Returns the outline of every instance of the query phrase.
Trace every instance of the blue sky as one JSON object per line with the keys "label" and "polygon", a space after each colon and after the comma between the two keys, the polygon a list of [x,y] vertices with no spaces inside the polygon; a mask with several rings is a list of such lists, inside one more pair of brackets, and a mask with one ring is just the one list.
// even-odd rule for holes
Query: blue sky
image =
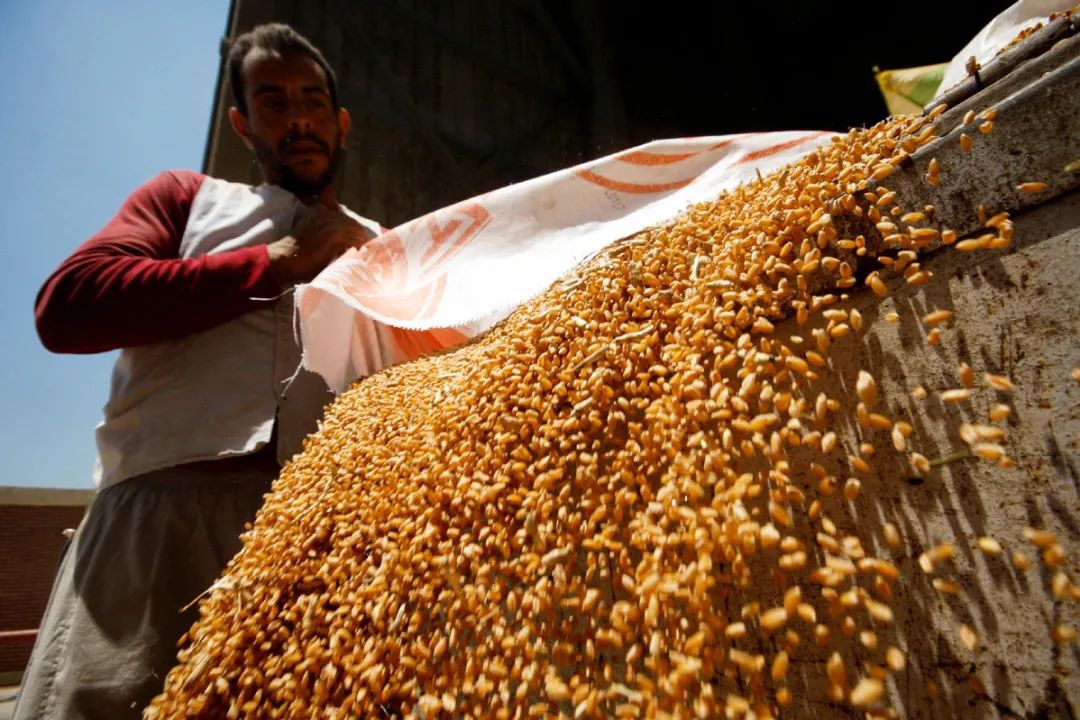
{"label": "blue sky", "polygon": [[32,2],[0,1],[0,213],[6,227],[0,271],[0,326],[3,330],[0,447],[3,469],[0,485],[89,488],[94,453],[93,430],[106,398],[113,355],[51,355],[40,346],[33,327],[32,304],[40,284],[65,256],[107,222],[134,187],[165,168],[200,169],[219,64],[218,44],[226,29],[229,0],[36,0]]}

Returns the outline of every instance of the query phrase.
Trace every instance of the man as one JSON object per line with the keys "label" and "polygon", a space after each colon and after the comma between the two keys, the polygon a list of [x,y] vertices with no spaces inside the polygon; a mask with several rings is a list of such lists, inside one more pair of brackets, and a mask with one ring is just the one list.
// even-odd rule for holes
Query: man
{"label": "man", "polygon": [[227,62],[235,105],[228,114],[233,128],[253,153],[267,184],[251,187],[183,171],[164,172],[133,192],[109,225],[76,250],[43,285],[36,302],[36,322],[43,344],[54,352],[89,353],[121,348],[104,417],[97,429],[99,455],[95,475],[100,490],[62,562],[14,714],[18,720],[139,717],[175,662],[177,642],[196,617],[194,604],[240,547],[239,534],[252,519],[282,462],[298,451],[332,396],[320,379],[299,369],[300,356],[293,330],[291,287],[310,279],[338,255],[379,233],[379,226],[338,205],[333,184],[350,126],[349,112],[339,106],[335,76],[320,52],[287,25],[264,25],[236,39]]}

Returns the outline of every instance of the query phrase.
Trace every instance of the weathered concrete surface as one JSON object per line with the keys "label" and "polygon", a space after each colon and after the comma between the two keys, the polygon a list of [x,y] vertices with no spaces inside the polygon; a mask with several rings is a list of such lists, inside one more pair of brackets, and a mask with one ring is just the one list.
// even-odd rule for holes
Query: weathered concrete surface
{"label": "weathered concrete surface", "polygon": [[[1074,580],[1080,578],[1080,385],[1069,376],[1080,360],[1080,192],[1074,192],[1016,218],[1015,246],[1009,251],[983,250],[969,255],[944,247],[922,261],[935,275],[929,284],[914,288],[894,279],[888,299],[880,299],[863,288],[851,298],[865,320],[864,332],[835,341],[831,360],[837,373],[823,373],[810,398],[820,391],[844,401],[837,430],[849,450],[865,440],[876,445],[875,475],[862,478],[863,495],[853,504],[838,498],[824,509],[842,530],[861,536],[869,552],[894,561],[902,570],[892,603],[897,618],[891,629],[879,632],[881,646],[873,653],[847,638],[833,637],[833,645],[851,648],[844,655],[881,663],[882,647],[894,642],[907,652],[908,668],[888,681],[892,702],[901,715],[912,718],[1075,717],[1080,707],[1080,652],[1076,644],[1056,646],[1049,630],[1058,622],[1080,627],[1078,604],[1054,600],[1049,585],[1053,574],[1022,534],[1027,525],[1055,531],[1070,554],[1065,569]],[[967,448],[956,431],[962,422],[985,423],[988,407],[1002,401],[1012,406],[1006,446],[1017,467],[1008,471],[980,458],[950,462],[917,479],[904,454],[894,451],[888,433],[862,430],[854,424],[854,380],[859,368],[869,369],[879,381],[878,411],[915,426],[910,446],[931,459],[947,457]],[[793,660],[795,704],[784,713],[790,717],[856,717],[840,705],[812,701],[825,696],[820,665],[831,650],[814,647],[812,628],[806,626],[799,662]],[[960,583],[963,592],[958,597],[937,592],[916,561],[922,551],[943,542],[954,543],[960,552],[934,575]],[[970,402],[942,403],[938,392],[961,386],[955,371],[960,361],[972,366],[978,379]],[[940,344],[930,347],[920,317],[936,308],[953,310],[955,319],[944,327]],[[983,372],[1007,375],[1017,385],[1011,393],[996,392],[982,381]],[[882,527],[892,521],[903,534],[905,549],[894,552],[883,543]],[[1007,554],[994,558],[976,549],[976,538],[986,535],[999,539]],[[961,622],[976,628],[981,644],[970,652],[957,636]],[[1018,571],[1007,559],[1012,550],[1022,550],[1034,559],[1030,571]],[[810,336],[809,329],[788,321],[777,334]],[[922,401],[910,395],[917,384],[929,393]],[[927,680],[937,685],[937,697],[927,695]],[[837,469],[844,467],[844,453],[837,448]],[[867,626],[864,614],[854,613],[861,629]],[[893,310],[901,316],[897,323],[884,319]]]}
{"label": "weathered concrete surface", "polygon": [[[854,503],[835,502],[824,510],[842,530],[863,538],[869,552],[894,560],[902,571],[891,603],[897,618],[889,631],[878,630],[881,646],[895,643],[907,653],[908,667],[888,680],[889,700],[899,715],[914,718],[1054,718],[1080,715],[1080,651],[1077,644],[1055,645],[1049,633],[1056,624],[1080,626],[1077,603],[1055,599],[1049,585],[1056,569],[1047,567],[1022,532],[1027,525],[1050,530],[1060,538],[1069,557],[1064,568],[1073,581],[1080,576],[1080,385],[1069,376],[1080,363],[1080,174],[1068,165],[1080,157],[1080,113],[1073,107],[1080,97],[1080,38],[1071,37],[946,113],[937,121],[938,140],[919,150],[905,167],[884,181],[910,211],[932,203],[931,224],[973,234],[983,233],[976,209],[1012,211],[1016,225],[1012,249],[965,254],[937,244],[919,251],[920,261],[935,277],[919,288],[894,279],[884,301],[860,286],[851,300],[864,316],[865,332],[840,339],[830,359],[836,373],[825,373],[812,390],[843,401],[836,430],[849,452],[861,442],[872,442],[877,450],[873,476],[862,478],[863,495]],[[988,423],[987,410],[999,401],[1011,405],[1006,446],[1017,467],[1008,471],[982,459],[955,459],[917,478],[905,454],[894,450],[888,432],[863,431],[854,424],[854,378],[861,367],[875,374],[882,398],[877,410],[915,427],[909,446],[932,460],[958,455],[967,448],[957,432],[961,422]],[[855,717],[861,715],[825,700],[821,665],[834,647],[847,657],[880,663],[882,654],[834,633],[829,648],[815,648],[808,627],[792,685],[796,702],[784,715],[798,717]],[[973,367],[978,380],[969,402],[942,403],[939,392],[961,386],[956,369],[962,361]],[[940,543],[953,543],[960,552],[931,576],[919,569],[918,554]],[[955,312],[938,345],[928,346],[921,316],[941,308]],[[997,108],[994,130],[986,136],[960,121],[964,112]],[[1009,376],[1017,387],[1009,393],[996,392],[981,380],[985,372]],[[903,534],[903,550],[893,551],[883,541],[884,523],[893,522]],[[1006,548],[1002,557],[987,556],[975,546],[979,536],[992,536]],[[942,163],[941,187],[928,186],[924,178],[931,157]],[[976,629],[980,644],[971,651],[959,639],[961,623]],[[1032,195],[1016,192],[1017,183],[1032,180],[1047,182],[1046,192]],[[934,576],[959,583],[960,595],[943,594],[930,584]],[[1017,549],[1034,559],[1030,570],[1019,571],[1008,558]],[[786,336],[811,334],[791,321],[777,328]],[[960,149],[961,131],[975,140],[972,153]],[[868,227],[868,245],[879,249],[881,239]],[[918,384],[928,392],[924,400],[910,394]],[[844,471],[843,454],[839,450],[835,471]],[[898,323],[885,320],[889,312],[899,313]]]}
{"label": "weathered concrete surface", "polygon": [[[1058,48],[1020,68],[1015,77],[1009,76],[939,117],[933,128],[939,139],[918,149],[898,172],[884,179],[883,184],[896,192],[910,210],[921,209],[926,202],[933,206],[931,222],[965,235],[982,227],[977,213],[980,205],[991,213],[1006,211],[1015,213],[1049,201],[1080,186],[1080,170],[1075,161],[1080,160],[1080,35],[1065,40]],[[931,160],[940,163],[940,186],[934,187],[924,180]],[[1033,181],[1046,183],[1046,189],[1036,193],[1020,191],[1018,184]],[[994,116],[990,133],[980,132],[984,113],[992,109]],[[873,249],[880,247],[880,236],[871,226],[864,230]],[[964,152],[959,139],[963,133],[969,137],[973,149]],[[968,111],[976,112],[976,119],[964,125],[961,120]]]}

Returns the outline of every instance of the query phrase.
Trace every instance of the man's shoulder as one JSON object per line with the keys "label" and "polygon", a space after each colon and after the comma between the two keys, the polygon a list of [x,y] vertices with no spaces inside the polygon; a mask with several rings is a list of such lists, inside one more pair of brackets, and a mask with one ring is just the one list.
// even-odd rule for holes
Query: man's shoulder
{"label": "man's shoulder", "polygon": [[204,174],[188,170],[178,169],[171,169],[160,172],[145,182],[136,189],[133,195],[138,196],[150,196],[162,199],[183,200],[191,200],[202,186],[207,178]]}
{"label": "man's shoulder", "polygon": [[[289,202],[278,195],[287,195],[284,190],[277,194],[272,187],[265,184],[255,186],[247,183],[234,181],[198,173],[186,171],[179,179],[190,187],[194,187],[194,183],[198,183],[196,205],[204,211],[211,207],[220,211],[231,212],[241,208],[261,207],[267,205],[280,205]],[[290,201],[292,196],[288,195]]]}
{"label": "man's shoulder", "polygon": [[199,172],[185,169],[170,169],[160,172],[145,183],[144,187],[150,186],[159,189],[179,189],[196,191],[204,187],[218,191],[251,193],[257,191],[258,187],[250,184],[216,177]]}
{"label": "man's shoulder", "polygon": [[156,177],[160,178],[164,177],[176,182],[186,183],[189,182],[201,182],[209,176],[199,172],[186,169],[178,169],[174,168],[165,170],[160,173]]}
{"label": "man's shoulder", "polygon": [[340,208],[351,218],[373,232],[375,236],[381,235],[386,230],[379,222],[363,216],[341,203]]}
{"label": "man's shoulder", "polygon": [[200,172],[184,169],[168,169],[158,173],[146,183],[166,186],[197,187],[210,177]]}

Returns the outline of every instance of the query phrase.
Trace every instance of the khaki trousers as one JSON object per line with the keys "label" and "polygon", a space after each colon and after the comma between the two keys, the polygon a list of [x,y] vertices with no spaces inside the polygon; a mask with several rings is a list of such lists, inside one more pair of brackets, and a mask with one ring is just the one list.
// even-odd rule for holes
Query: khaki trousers
{"label": "khaki trousers", "polygon": [[211,585],[241,545],[239,537],[245,523],[252,521],[274,476],[263,469],[210,470],[205,463],[196,468],[173,468],[138,476],[102,490],[94,500],[63,557],[14,710],[14,720],[121,720],[141,717],[142,710],[163,687],[165,675],[176,664],[177,642],[198,617],[196,598]]}

